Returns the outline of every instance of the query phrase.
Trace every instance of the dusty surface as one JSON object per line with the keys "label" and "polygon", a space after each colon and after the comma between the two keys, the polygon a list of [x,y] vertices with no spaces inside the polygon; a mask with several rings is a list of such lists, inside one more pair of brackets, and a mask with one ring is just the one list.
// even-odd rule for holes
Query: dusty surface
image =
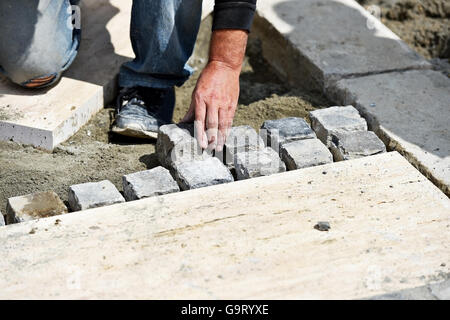
{"label": "dusty surface", "polygon": [[381,11],[381,21],[420,54],[429,59],[432,58],[450,59],[450,2],[447,0],[356,0],[366,8],[371,5],[376,5],[380,7]]}
{"label": "dusty surface", "polygon": [[[54,190],[66,203],[69,186],[75,184],[110,179],[122,192],[121,177],[126,174],[154,167],[158,164],[154,151],[155,147],[154,141],[131,140],[112,135],[109,131],[113,115],[113,108],[103,110],[76,134],[52,153],[45,152],[10,142],[0,142],[0,211],[5,212],[7,198],[39,191]],[[258,129],[264,120],[292,116],[306,116],[309,111],[319,107],[329,107],[330,103],[319,94],[291,88],[284,85],[258,55],[257,41],[250,44],[241,79],[241,98],[234,125],[249,124]],[[182,88],[177,88],[177,104],[174,117],[175,122],[180,120],[189,106],[191,94],[202,66],[206,63],[210,25],[211,21],[206,20],[202,26],[194,56],[191,65],[199,69]]]}

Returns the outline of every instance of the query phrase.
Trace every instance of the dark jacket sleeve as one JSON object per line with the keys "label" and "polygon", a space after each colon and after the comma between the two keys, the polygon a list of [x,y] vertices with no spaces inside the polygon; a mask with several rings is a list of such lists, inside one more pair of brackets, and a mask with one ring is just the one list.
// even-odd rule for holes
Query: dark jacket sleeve
{"label": "dark jacket sleeve", "polygon": [[213,25],[213,30],[226,29],[240,29],[250,31],[256,7],[256,0],[215,0],[214,14]]}

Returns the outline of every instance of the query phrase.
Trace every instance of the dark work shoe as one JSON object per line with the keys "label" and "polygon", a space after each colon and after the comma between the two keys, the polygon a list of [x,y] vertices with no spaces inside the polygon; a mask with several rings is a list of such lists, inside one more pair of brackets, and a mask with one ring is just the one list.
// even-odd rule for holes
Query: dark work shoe
{"label": "dark work shoe", "polygon": [[117,99],[116,119],[113,125],[112,131],[122,135],[141,138],[157,138],[159,127],[162,125],[171,123],[175,104],[175,93],[174,88],[162,89],[139,87],[127,88],[122,89]]}

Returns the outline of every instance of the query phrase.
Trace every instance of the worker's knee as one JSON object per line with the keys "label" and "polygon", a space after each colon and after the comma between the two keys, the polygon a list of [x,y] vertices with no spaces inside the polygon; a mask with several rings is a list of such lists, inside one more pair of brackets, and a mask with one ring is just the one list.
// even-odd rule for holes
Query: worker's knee
{"label": "worker's knee", "polygon": [[13,63],[9,63],[6,67],[2,67],[5,74],[12,82],[28,88],[39,88],[51,85],[57,81],[62,71],[58,62],[42,59],[39,61],[29,61]]}
{"label": "worker's knee", "polygon": [[0,49],[0,65],[4,74],[12,81],[20,85],[31,88],[35,88],[47,86],[56,82],[61,74],[68,68],[77,55],[79,39],[68,34],[66,37],[56,37],[55,38],[42,36],[38,39],[33,39],[30,44],[19,42],[9,41],[2,40],[3,45]]}
{"label": "worker's knee", "polygon": [[2,18],[0,22],[0,64],[2,72],[15,83],[32,88],[47,86],[55,82],[63,71],[71,64],[77,53],[79,41],[79,33],[75,33],[73,26],[68,23],[72,15],[69,0],[60,1],[52,0],[43,1],[5,0],[1,0],[0,11]]}

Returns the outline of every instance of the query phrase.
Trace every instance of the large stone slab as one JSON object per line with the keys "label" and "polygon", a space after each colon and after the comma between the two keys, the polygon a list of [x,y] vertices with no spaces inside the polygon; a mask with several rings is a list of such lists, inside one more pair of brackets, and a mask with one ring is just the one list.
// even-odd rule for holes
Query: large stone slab
{"label": "large stone slab", "polygon": [[403,154],[411,163],[443,190],[446,194],[450,196],[450,79],[439,72],[427,70],[383,74],[344,80],[339,81],[329,93],[331,98],[340,104],[353,104],[366,119],[370,128],[384,141],[388,148],[396,150]]}
{"label": "large stone slab", "polygon": [[68,210],[66,206],[55,192],[51,191],[39,192],[22,196],[13,197],[8,199],[6,211],[7,223],[10,224],[22,222],[52,216],[64,214],[68,212]]}
{"label": "large stone slab", "polygon": [[5,226],[5,220],[3,215],[0,211],[0,227],[3,226]]}
{"label": "large stone slab", "polygon": [[0,140],[10,140],[50,150],[73,135],[97,112],[107,103],[114,98],[116,82],[116,76],[122,63],[134,56],[129,38],[129,28],[131,12],[131,2],[116,0],[83,0],[81,9],[82,15],[82,44],[78,55],[75,61],[57,85],[51,89],[32,91],[23,89],[10,83],[6,79],[0,80]]}
{"label": "large stone slab", "polygon": [[258,12],[252,31],[253,35],[261,38],[264,58],[272,64],[279,73],[292,83],[321,89],[325,88],[335,80],[351,76],[415,68],[431,68],[430,64],[411,49],[396,35],[368,12],[355,1],[351,0],[329,0],[325,1],[309,0],[260,0],[258,4]]}
{"label": "large stone slab", "polygon": [[[120,299],[302,299],[350,299],[370,297],[443,281],[450,271],[443,263],[450,260],[448,233],[450,218],[450,200],[401,156],[394,152],[205,188],[177,193],[13,225],[0,231],[0,288],[0,299],[73,299]],[[331,228],[327,233],[313,229],[317,221],[329,221]]]}

